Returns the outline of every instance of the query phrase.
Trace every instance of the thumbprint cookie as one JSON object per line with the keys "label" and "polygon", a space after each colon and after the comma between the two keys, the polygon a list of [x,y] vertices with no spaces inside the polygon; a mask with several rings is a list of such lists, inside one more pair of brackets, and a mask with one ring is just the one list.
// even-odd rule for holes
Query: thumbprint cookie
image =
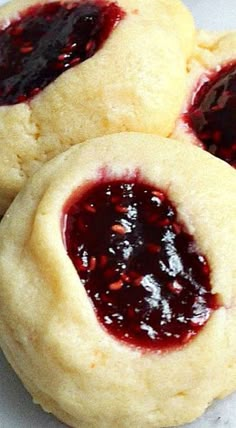
{"label": "thumbprint cookie", "polygon": [[0,214],[4,212],[25,181],[41,164],[73,145],[81,142],[86,139],[122,131],[138,131],[168,136],[173,130],[174,124],[181,107],[186,87],[186,62],[192,50],[194,37],[194,27],[192,17],[179,0],[74,0],[56,1],[14,0],[0,9],[0,155],[1,159],[0,180]]}
{"label": "thumbprint cookie", "polygon": [[91,140],[73,147],[47,163],[33,175],[15,199],[0,225],[0,344],[10,363],[36,402],[71,427],[90,428],[156,428],[174,426],[189,422],[200,416],[214,399],[225,396],[236,389],[236,268],[234,263],[236,256],[236,178],[234,169],[225,162],[192,145],[151,135],[135,133],[120,133]]}
{"label": "thumbprint cookie", "polygon": [[189,141],[200,146],[215,156],[225,161],[235,168],[236,166],[236,57],[235,53],[236,45],[236,32],[231,32],[220,34],[213,34],[202,31],[198,33],[198,43],[193,57],[190,62],[189,69],[189,90],[183,113],[177,122],[177,126],[173,135],[185,141]]}

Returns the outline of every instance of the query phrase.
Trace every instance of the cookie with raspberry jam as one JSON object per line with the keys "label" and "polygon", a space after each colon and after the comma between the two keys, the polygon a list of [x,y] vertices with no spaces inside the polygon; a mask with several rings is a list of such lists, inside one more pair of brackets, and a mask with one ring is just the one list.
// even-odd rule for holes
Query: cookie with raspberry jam
{"label": "cookie with raspberry jam", "polygon": [[236,45],[236,32],[232,32],[220,34],[214,34],[203,32],[198,33],[198,41],[196,49],[190,64],[189,81],[189,87],[188,94],[181,117],[178,121],[173,136],[198,145],[210,153],[226,162],[234,168],[236,167],[236,57],[235,53]]}
{"label": "cookie with raspberry jam", "polygon": [[236,389],[236,311],[235,307],[236,205],[236,178],[234,169],[193,145],[144,134],[122,133],[91,140],[76,146],[47,163],[30,180],[16,198],[0,226],[0,344],[6,356],[26,387],[41,406],[72,427],[156,427],[174,426],[192,421],[202,413],[211,401]]}
{"label": "cookie with raspberry jam", "polygon": [[184,97],[186,78],[186,61],[190,54],[193,44],[194,28],[191,16],[179,0],[157,0],[68,0],[60,1],[14,0],[0,9],[0,155],[1,159],[0,180],[0,212],[4,212],[25,181],[41,164],[71,146],[89,138],[122,131],[134,131],[151,132],[167,136],[172,130]]}

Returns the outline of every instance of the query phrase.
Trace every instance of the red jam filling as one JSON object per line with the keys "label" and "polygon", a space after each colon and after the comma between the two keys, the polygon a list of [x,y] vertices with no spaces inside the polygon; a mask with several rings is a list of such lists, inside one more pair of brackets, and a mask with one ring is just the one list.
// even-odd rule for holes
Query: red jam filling
{"label": "red jam filling", "polygon": [[29,8],[20,14],[19,18],[13,21],[5,28],[0,30],[0,105],[11,105],[25,101],[31,98],[53,81],[66,70],[92,57],[107,39],[114,28],[124,16],[124,13],[115,2],[110,3],[104,0],[83,0],[68,2],[58,1],[53,3],[39,4]]}
{"label": "red jam filling", "polygon": [[216,296],[210,293],[209,267],[205,257],[198,252],[192,236],[185,232],[182,224],[177,221],[175,209],[163,192],[151,186],[136,180],[136,182],[118,181],[102,182],[95,184],[83,194],[67,202],[63,215],[63,226],[64,240],[67,251],[93,304],[98,319],[108,332],[116,338],[131,345],[156,350],[164,350],[181,346],[186,343],[202,329],[213,311],[218,308]]}
{"label": "red jam filling", "polygon": [[222,67],[220,71],[206,76],[207,79],[198,90],[195,95],[188,111],[185,116],[185,120],[194,132],[198,139],[202,142],[205,149],[214,155],[224,160],[234,167],[236,167],[236,63]]}

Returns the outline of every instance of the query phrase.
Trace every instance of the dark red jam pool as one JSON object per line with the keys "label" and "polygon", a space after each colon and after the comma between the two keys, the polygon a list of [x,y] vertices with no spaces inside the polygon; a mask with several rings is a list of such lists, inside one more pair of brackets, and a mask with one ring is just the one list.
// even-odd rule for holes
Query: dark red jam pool
{"label": "dark red jam pool", "polygon": [[112,336],[131,345],[153,350],[165,350],[181,346],[189,341],[205,325],[211,314],[218,306],[216,296],[212,295],[209,278],[209,266],[204,256],[198,253],[192,236],[186,233],[183,226],[177,221],[175,209],[163,191],[141,182],[110,181],[97,183],[80,196],[73,196],[64,209],[63,222],[64,241],[67,251],[94,306],[98,319]]}
{"label": "dark red jam pool", "polygon": [[234,167],[236,167],[236,63],[232,63],[222,68],[218,71],[206,76],[207,80],[203,83],[194,96],[193,101],[188,111],[185,116],[185,120],[194,132],[198,139],[202,142],[205,149],[214,155],[224,160]]}
{"label": "dark red jam pool", "polygon": [[25,101],[33,97],[65,71],[93,56],[107,39],[114,28],[124,16],[124,11],[114,2],[110,3],[104,0],[82,0],[69,2],[58,1],[53,3],[39,4],[29,8],[21,13],[18,19],[14,20],[5,28],[0,30],[0,105],[11,105]]}

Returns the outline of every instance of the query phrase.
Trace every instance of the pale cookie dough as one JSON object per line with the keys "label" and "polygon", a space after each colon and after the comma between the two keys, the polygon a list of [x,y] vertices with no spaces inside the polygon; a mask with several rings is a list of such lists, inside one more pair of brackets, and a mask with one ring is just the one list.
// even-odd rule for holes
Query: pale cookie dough
{"label": "pale cookie dough", "polygon": [[[197,43],[193,55],[188,64],[188,84],[187,95],[183,104],[181,113],[175,127],[172,137],[183,141],[202,146],[202,144],[185,120],[185,113],[187,113],[196,93],[199,89],[208,79],[210,77],[226,66],[235,63],[235,69],[236,67],[236,31],[218,33],[216,32],[207,32],[202,30],[197,33]],[[232,117],[233,125],[235,122]],[[234,98],[235,96],[235,89],[234,91]]]}
{"label": "pale cookie dough", "polygon": [[[74,147],[47,163],[30,180],[15,200],[0,224],[0,344],[7,358],[36,402],[70,426],[80,428],[155,428],[171,426],[189,422],[201,415],[212,400],[230,393],[236,388],[236,298],[235,283],[236,273],[234,260],[236,256],[236,177],[231,167],[200,149],[193,146],[155,136],[135,133],[122,133],[92,140]],[[220,307],[214,311],[200,332],[184,346],[167,352],[147,351],[123,343],[108,334],[98,321],[93,306],[65,249],[62,236],[62,220],[65,204],[76,190],[78,195],[90,183],[101,179],[102,170],[111,178],[130,179],[136,171],[144,181],[164,191],[177,210],[178,221],[183,222],[188,231],[194,238],[200,253],[205,255],[209,263],[211,292],[220,296]]]}
{"label": "pale cookie dough", "polygon": [[[65,72],[30,101],[16,105],[0,107],[0,155],[1,159],[0,178],[0,213],[4,212],[27,178],[43,163],[69,147],[89,138],[122,131],[136,131],[154,133],[166,136],[172,131],[185,94],[186,84],[186,61],[190,56],[194,42],[195,31],[191,15],[179,0],[121,0],[117,2],[126,14],[99,51],[91,58]],[[8,25],[10,20],[17,18],[19,12],[39,2],[28,0],[14,0],[0,9],[0,19],[2,27]],[[47,0],[41,0],[41,4],[47,3]]]}

